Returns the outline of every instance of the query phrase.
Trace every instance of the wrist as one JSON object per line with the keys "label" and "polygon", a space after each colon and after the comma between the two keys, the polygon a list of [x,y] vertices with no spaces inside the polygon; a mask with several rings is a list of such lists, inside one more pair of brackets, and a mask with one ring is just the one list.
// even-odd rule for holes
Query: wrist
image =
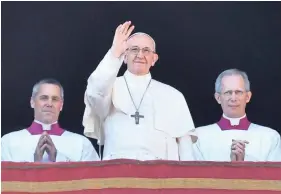
{"label": "wrist", "polygon": [[231,153],[230,158],[231,161],[233,162],[237,161],[237,158],[235,154]]}
{"label": "wrist", "polygon": [[49,157],[49,161],[54,162],[56,162],[57,153],[56,151],[54,155],[49,155],[48,159]]}
{"label": "wrist", "polygon": [[117,52],[117,48],[116,50],[113,45],[110,50],[111,51],[111,55],[114,57],[119,59],[121,57],[122,53],[121,54],[118,50]]}
{"label": "wrist", "polygon": [[42,158],[40,158],[34,154],[34,162],[41,162],[42,160]]}

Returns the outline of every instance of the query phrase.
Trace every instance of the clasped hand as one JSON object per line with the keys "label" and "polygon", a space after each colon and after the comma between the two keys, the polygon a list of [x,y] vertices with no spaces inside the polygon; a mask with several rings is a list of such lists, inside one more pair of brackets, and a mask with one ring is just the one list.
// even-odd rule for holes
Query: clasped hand
{"label": "clasped hand", "polygon": [[34,162],[38,162],[42,161],[44,153],[47,152],[50,161],[55,162],[56,160],[57,151],[55,146],[51,138],[48,134],[47,132],[43,132],[43,133],[39,139],[34,155]]}

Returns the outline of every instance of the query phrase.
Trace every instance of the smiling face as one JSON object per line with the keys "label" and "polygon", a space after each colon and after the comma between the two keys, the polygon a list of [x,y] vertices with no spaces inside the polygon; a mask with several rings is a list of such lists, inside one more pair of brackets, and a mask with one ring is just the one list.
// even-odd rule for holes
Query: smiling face
{"label": "smiling face", "polygon": [[128,39],[127,43],[128,45],[128,49],[126,53],[124,61],[127,65],[128,70],[132,73],[136,75],[144,75],[148,73],[152,65],[153,67],[155,63],[158,59],[158,55],[155,52],[155,44],[153,39],[147,35],[143,34],[137,34]]}
{"label": "smiling face", "polygon": [[224,114],[228,117],[233,118],[237,118],[241,117],[245,115],[246,104],[250,101],[252,94],[250,91],[246,91],[245,83],[243,77],[240,75],[229,75],[222,77],[221,84],[221,89],[219,93],[215,93],[215,97],[218,103],[221,104],[222,109]]}
{"label": "smiling face", "polygon": [[34,119],[46,124],[50,124],[55,122],[58,120],[61,109],[62,111],[63,103],[63,99],[61,95],[61,90],[59,86],[54,84],[46,84],[46,83],[40,85],[37,93],[32,97],[30,102],[31,106],[34,110]]}

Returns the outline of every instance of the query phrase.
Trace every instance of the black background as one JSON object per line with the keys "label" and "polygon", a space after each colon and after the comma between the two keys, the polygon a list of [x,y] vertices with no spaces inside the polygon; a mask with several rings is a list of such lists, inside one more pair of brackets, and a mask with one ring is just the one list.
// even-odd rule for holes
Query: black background
{"label": "black background", "polygon": [[[252,122],[271,127],[281,132],[280,122],[281,116],[281,75],[281,2],[276,2],[2,2],[2,8],[2,76],[2,135],[29,126],[33,119],[33,112],[29,103],[33,85],[42,78],[52,77],[58,79],[65,88],[65,100],[64,109],[60,118],[60,124],[68,130],[83,134],[82,119],[84,108],[83,98],[88,76],[96,67],[111,45],[115,29],[119,24],[130,19],[136,27],[135,31],[140,31],[148,33],[155,39],[159,58],[157,65],[151,70],[153,78],[175,87],[184,94],[192,114],[196,127],[216,122],[221,116],[221,109],[213,97],[215,80],[219,73],[228,68],[238,68],[247,72],[250,80],[253,97],[247,108],[247,114]],[[121,69],[120,74],[125,71],[125,66]]]}

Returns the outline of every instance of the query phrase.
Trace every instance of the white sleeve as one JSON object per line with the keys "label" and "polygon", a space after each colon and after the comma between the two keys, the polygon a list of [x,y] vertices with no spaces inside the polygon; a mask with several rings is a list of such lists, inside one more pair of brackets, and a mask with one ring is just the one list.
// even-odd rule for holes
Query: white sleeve
{"label": "white sleeve", "polygon": [[80,160],[81,161],[100,161],[100,158],[92,144],[85,136],[83,139],[83,145],[82,156]]}
{"label": "white sleeve", "polygon": [[56,161],[57,162],[69,162],[70,160],[71,159],[67,157],[58,151],[57,150]]}
{"label": "white sleeve", "polygon": [[98,143],[101,143],[101,129],[102,123],[108,114],[110,110],[112,102],[112,89],[118,73],[123,61],[123,59],[116,58],[112,55],[111,50],[109,50],[94,72],[90,76],[88,79],[87,89],[86,90],[84,100],[86,106],[85,109],[83,119],[84,132],[85,136],[92,138],[98,139]]}
{"label": "white sleeve", "polygon": [[[195,133],[197,134],[197,138],[195,142],[194,142],[192,146],[193,146],[193,151],[195,159],[195,160],[200,161],[208,161],[209,159],[205,154],[204,156],[204,152],[201,147],[200,142],[201,141],[200,137],[200,133],[202,133],[202,132],[202,131],[198,130],[198,128],[195,128]],[[203,133],[205,132],[203,130]]]}
{"label": "white sleeve", "polygon": [[190,135],[188,135],[178,138],[179,152],[179,160],[182,161],[191,161],[195,160],[195,159],[192,147],[192,139]]}
{"label": "white sleeve", "polygon": [[271,149],[268,156],[267,161],[276,161],[281,162],[281,147],[280,136],[278,132],[276,130],[275,132],[271,142],[272,144]]}
{"label": "white sleeve", "polygon": [[200,161],[204,161],[205,159],[202,152],[200,148],[200,143],[197,139],[197,142],[193,144],[193,151],[195,159],[195,160]]}
{"label": "white sleeve", "polygon": [[116,58],[112,55],[111,50],[109,50],[94,72],[92,73],[88,79],[88,83],[87,88],[85,94],[87,100],[91,108],[96,114],[102,118],[106,117],[109,111],[109,110],[111,103],[111,99],[112,89],[118,73],[123,61],[118,58]]}
{"label": "white sleeve", "polygon": [[4,135],[1,139],[1,161],[13,161],[12,157],[10,153],[9,144],[9,139],[7,135]]}
{"label": "white sleeve", "polygon": [[194,123],[188,106],[184,96],[180,92],[180,97],[179,101],[181,101],[181,103],[177,103],[178,108],[177,109],[178,123],[181,125],[178,125],[177,129],[182,132],[179,133],[182,134],[178,139],[179,153],[179,159],[182,161],[191,161],[195,160],[195,158],[192,147],[193,146],[193,142],[197,140],[197,135],[194,129],[195,129]]}
{"label": "white sleeve", "polygon": [[182,161],[191,161],[195,160],[194,157],[192,146],[193,142],[193,138],[197,138],[197,134],[194,131],[195,126],[188,106],[184,96],[181,92],[177,91],[174,95],[175,102],[173,106],[174,122],[174,127],[173,134],[177,137],[178,149],[179,160]]}
{"label": "white sleeve", "polygon": [[178,108],[174,109],[178,112],[174,113],[177,115],[178,120],[178,124],[177,129],[181,132],[179,133],[184,134],[181,136],[186,136],[187,134],[196,138],[197,138],[197,135],[194,130],[195,128],[194,122],[187,103],[183,94],[181,92],[178,99],[178,103],[177,101],[176,106]]}

